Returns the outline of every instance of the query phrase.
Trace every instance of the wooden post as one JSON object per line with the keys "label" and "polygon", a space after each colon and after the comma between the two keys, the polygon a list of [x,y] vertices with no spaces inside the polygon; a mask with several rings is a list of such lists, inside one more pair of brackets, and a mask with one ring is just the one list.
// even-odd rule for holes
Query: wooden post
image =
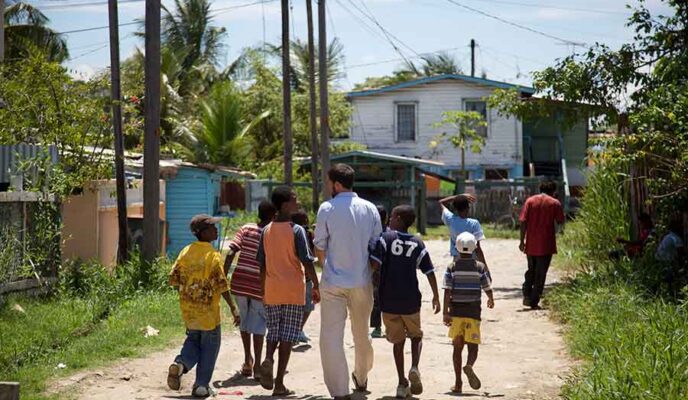
{"label": "wooden post", "polygon": [[319,71],[318,76],[320,99],[321,157],[321,162],[323,198],[327,201],[331,196],[327,183],[327,175],[330,168],[329,143],[330,134],[329,121],[328,87],[327,72],[328,65],[327,60],[327,45],[326,22],[326,0],[318,0],[318,20],[319,28],[318,43],[319,47],[318,58]]}
{"label": "wooden post", "polygon": [[471,53],[471,77],[475,77],[475,51],[476,43],[474,39],[471,39],[470,43]]}
{"label": "wooden post", "polygon": [[311,145],[311,167],[312,189],[312,208],[314,212],[318,210],[319,205],[318,168],[318,143],[316,113],[316,104],[315,61],[314,34],[312,0],[306,0],[308,40],[308,68],[309,90],[309,118]]}
{"label": "wooden post", "polygon": [[4,16],[5,4],[5,0],[0,0],[0,63],[4,61],[4,53],[5,49],[4,44],[5,39],[4,24]]}
{"label": "wooden post", "polygon": [[17,382],[0,382],[0,400],[19,400],[20,390],[20,384]]}
{"label": "wooden post", "polygon": [[146,0],[145,23],[145,125],[144,148],[144,170],[143,174],[144,184],[144,199],[143,242],[142,255],[144,261],[152,262],[159,254],[159,158],[160,136],[160,69],[161,65],[160,40],[160,31],[161,9],[160,0]]}
{"label": "wooden post", "polygon": [[293,180],[292,161],[292,145],[291,108],[290,55],[289,18],[289,0],[281,0],[282,22],[282,78],[283,100],[283,129],[284,151],[284,184],[291,185]]}
{"label": "wooden post", "polygon": [[426,178],[425,174],[420,174],[420,182],[421,184],[420,189],[419,208],[420,206],[418,217],[418,232],[425,236],[427,229],[427,193]]}
{"label": "wooden post", "polygon": [[128,257],[128,235],[126,189],[126,183],[124,167],[124,144],[122,128],[121,103],[120,68],[118,14],[117,0],[108,0],[110,44],[111,78],[111,92],[115,158],[116,186],[118,225],[119,230],[118,237],[118,250],[117,259],[118,263],[123,263],[127,261]]}

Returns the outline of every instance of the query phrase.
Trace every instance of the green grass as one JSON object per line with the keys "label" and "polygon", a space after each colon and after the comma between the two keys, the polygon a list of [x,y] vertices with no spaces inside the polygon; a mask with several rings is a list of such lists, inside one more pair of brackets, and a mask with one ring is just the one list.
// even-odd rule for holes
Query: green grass
{"label": "green grass", "polygon": [[563,398],[572,400],[597,399],[681,400],[688,398],[688,304],[674,304],[655,297],[647,297],[636,287],[610,279],[601,279],[582,274],[568,284],[553,291],[547,298],[559,318],[565,323],[567,343],[573,356],[584,361],[561,391]]}
{"label": "green grass", "polygon": [[[95,308],[85,299],[43,300],[23,298],[11,298],[0,314],[0,380],[20,381],[22,399],[44,399],[69,398],[66,394],[45,394],[50,382],[86,369],[100,366],[124,357],[137,357],[181,342],[185,332],[179,309],[177,292],[168,290],[163,292],[141,293],[132,297],[119,306],[108,318],[95,323],[91,322]],[[141,330],[149,325],[159,330],[159,335],[145,338]],[[25,310],[25,314],[12,310],[13,304],[19,304]],[[230,321],[227,308],[223,306],[225,321]],[[59,363],[66,364],[66,369],[56,369]],[[227,322],[222,329],[233,329]]]}

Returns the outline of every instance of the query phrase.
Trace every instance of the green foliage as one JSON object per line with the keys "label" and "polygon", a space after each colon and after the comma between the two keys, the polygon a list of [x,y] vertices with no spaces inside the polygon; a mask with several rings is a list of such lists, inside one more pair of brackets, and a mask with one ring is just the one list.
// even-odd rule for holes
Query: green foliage
{"label": "green foliage", "polygon": [[201,128],[194,133],[197,140],[197,153],[195,159],[199,162],[208,162],[221,165],[237,165],[241,160],[246,158],[250,150],[246,145],[245,135],[264,119],[269,116],[269,111],[264,112],[257,116],[254,120],[247,123],[242,120],[241,111],[241,95],[230,81],[216,83],[212,88],[208,97],[201,102]]}
{"label": "green foliage", "polygon": [[[106,111],[109,104],[107,93],[107,82],[103,79],[96,79],[86,82],[75,81],[70,78],[65,68],[55,63],[47,62],[41,57],[35,56],[21,62],[9,62],[0,66],[0,92],[6,104],[5,108],[0,108],[0,144],[28,143],[37,144],[56,144],[61,162],[50,171],[50,191],[59,195],[67,195],[87,181],[109,176],[110,168],[105,161],[101,150],[111,144],[110,123],[110,114]],[[31,87],[30,96],[26,89]]]}
{"label": "green foliage", "polygon": [[17,61],[39,55],[53,62],[62,62],[69,57],[66,39],[47,26],[50,21],[38,8],[27,2],[19,1],[6,5],[3,16],[5,24],[5,59],[9,61]]}
{"label": "green foliage", "polygon": [[[67,371],[57,371],[58,375],[71,372],[100,362],[139,354],[147,348],[161,348],[171,337],[183,334],[183,326],[180,320],[177,295],[167,284],[167,278],[171,265],[162,259],[152,264],[141,264],[135,256],[131,261],[110,271],[98,263],[90,262],[75,262],[64,265],[60,270],[59,279],[51,296],[37,299],[31,299],[18,296],[6,299],[5,305],[20,304],[26,313],[18,312],[7,306],[0,310],[0,367],[0,376],[19,381],[22,386],[22,398],[55,398],[41,393],[46,388],[45,380],[55,378],[57,363],[66,363]],[[144,338],[141,331],[147,324],[161,330],[160,337]]]}
{"label": "green foliage", "polygon": [[461,150],[461,167],[462,175],[465,175],[465,150],[469,149],[474,153],[480,153],[485,143],[485,137],[478,133],[478,127],[487,127],[487,123],[481,114],[475,111],[446,111],[442,113],[442,120],[432,125],[436,128],[449,128],[452,133],[444,132],[434,138],[430,145],[433,152],[439,151],[443,141],[447,140],[451,143],[453,147]]}
{"label": "green foliage", "polygon": [[604,279],[587,275],[581,275],[572,282],[548,295],[547,302],[554,307],[556,314],[567,326],[566,337],[573,356],[586,360],[585,364],[578,368],[562,390],[562,397],[569,400],[606,399],[630,400],[635,399],[677,400],[688,398],[688,311],[686,303],[678,305],[664,302],[661,298],[649,298],[642,295],[640,289],[611,277]]}

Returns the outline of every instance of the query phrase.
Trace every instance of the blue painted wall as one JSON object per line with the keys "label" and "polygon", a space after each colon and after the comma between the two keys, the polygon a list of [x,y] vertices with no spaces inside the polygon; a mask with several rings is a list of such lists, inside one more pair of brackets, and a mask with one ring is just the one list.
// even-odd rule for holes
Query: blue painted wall
{"label": "blue painted wall", "polygon": [[175,178],[166,180],[166,215],[168,227],[168,235],[167,256],[174,258],[187,245],[196,240],[189,228],[190,219],[195,215],[202,213],[213,215],[217,212],[221,187],[221,175],[207,170],[189,167],[180,167]]}

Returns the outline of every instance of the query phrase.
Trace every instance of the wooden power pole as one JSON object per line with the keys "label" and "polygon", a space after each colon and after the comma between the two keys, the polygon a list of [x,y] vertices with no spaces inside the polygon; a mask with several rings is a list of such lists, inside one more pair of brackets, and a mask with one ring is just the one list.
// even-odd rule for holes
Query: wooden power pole
{"label": "wooden power pole", "polygon": [[474,39],[471,39],[470,43],[471,53],[471,77],[475,77],[475,51],[476,43]]}
{"label": "wooden power pole", "polygon": [[292,150],[293,146],[292,141],[291,112],[291,90],[290,67],[290,49],[289,6],[289,0],[281,0],[282,24],[282,76],[283,98],[283,123],[284,155],[284,184],[291,185],[293,181],[292,158]]}
{"label": "wooden power pole", "polygon": [[4,16],[5,4],[5,0],[0,0],[0,62],[4,62],[5,42],[4,36],[5,38],[4,29]]}
{"label": "wooden power pole", "polygon": [[308,68],[309,90],[310,101],[309,102],[309,119],[311,146],[311,166],[312,188],[312,208],[314,212],[318,210],[319,205],[318,168],[318,154],[319,152],[318,145],[316,113],[316,102],[315,63],[314,33],[312,0],[306,0],[308,40]]}
{"label": "wooden power pole", "polygon": [[143,242],[142,255],[144,261],[151,262],[159,256],[160,235],[159,218],[159,159],[160,137],[160,107],[161,69],[160,33],[161,7],[160,0],[146,0],[145,7],[145,125],[144,148],[144,170],[143,174],[144,184],[144,199]]}
{"label": "wooden power pole", "polygon": [[331,194],[326,183],[328,178],[327,174],[330,168],[329,147],[329,140],[330,136],[329,121],[328,88],[327,69],[328,69],[327,56],[326,12],[326,5],[325,0],[318,0],[318,21],[319,27],[318,42],[319,46],[318,57],[319,72],[318,77],[320,100],[321,156],[321,162],[323,198],[326,200],[330,199]]}
{"label": "wooden power pole", "polygon": [[114,138],[115,161],[117,205],[118,225],[119,230],[118,241],[118,253],[117,258],[119,264],[128,261],[128,235],[127,212],[126,189],[126,181],[124,169],[124,144],[122,128],[121,103],[120,70],[119,39],[118,20],[118,11],[117,0],[108,0],[110,44],[111,76],[111,95]]}

